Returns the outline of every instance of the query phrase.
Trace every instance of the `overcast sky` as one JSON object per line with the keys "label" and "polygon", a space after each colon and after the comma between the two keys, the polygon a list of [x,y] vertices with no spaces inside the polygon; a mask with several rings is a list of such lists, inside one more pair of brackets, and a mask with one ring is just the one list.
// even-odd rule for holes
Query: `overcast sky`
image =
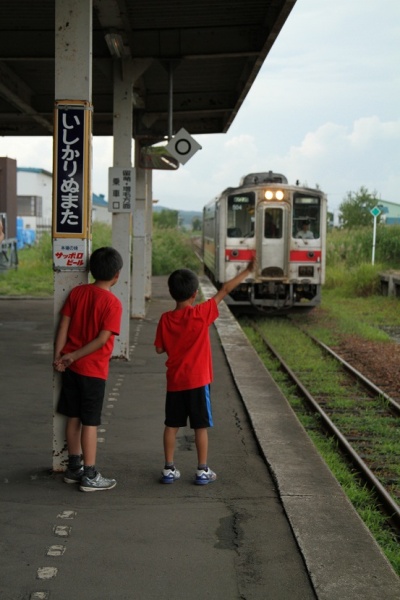
{"label": "overcast sky", "polygon": [[[298,0],[267,58],[227,135],[194,135],[203,148],[176,171],[153,171],[153,195],[162,206],[175,209],[198,210],[225,188],[237,185],[242,175],[252,172],[273,170],[285,174],[292,184],[298,179],[310,186],[317,184],[328,196],[329,210],[336,210],[349,191],[356,192],[363,185],[386,201],[400,202],[400,0]],[[12,138],[2,137],[0,141],[0,155],[15,158],[18,166],[42,168],[52,171],[52,138]],[[108,169],[112,160],[112,138],[94,138],[93,159],[93,193],[108,195]]]}

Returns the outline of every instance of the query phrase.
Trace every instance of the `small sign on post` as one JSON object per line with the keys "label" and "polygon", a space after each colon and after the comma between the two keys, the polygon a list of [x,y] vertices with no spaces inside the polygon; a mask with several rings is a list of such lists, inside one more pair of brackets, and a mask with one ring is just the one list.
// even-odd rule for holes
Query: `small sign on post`
{"label": "small sign on post", "polygon": [[133,212],[135,193],[135,170],[130,167],[109,167],[109,188],[108,211],[114,213]]}

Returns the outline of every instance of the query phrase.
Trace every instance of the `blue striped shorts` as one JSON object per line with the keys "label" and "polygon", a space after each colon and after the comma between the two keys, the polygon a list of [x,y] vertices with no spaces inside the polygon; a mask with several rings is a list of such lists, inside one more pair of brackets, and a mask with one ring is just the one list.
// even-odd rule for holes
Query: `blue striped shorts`
{"label": "blue striped shorts", "polygon": [[213,423],[210,392],[210,385],[200,387],[188,390],[176,391],[167,391],[165,407],[165,419],[164,424],[169,427],[185,427],[189,418],[190,427],[193,429],[213,427]]}

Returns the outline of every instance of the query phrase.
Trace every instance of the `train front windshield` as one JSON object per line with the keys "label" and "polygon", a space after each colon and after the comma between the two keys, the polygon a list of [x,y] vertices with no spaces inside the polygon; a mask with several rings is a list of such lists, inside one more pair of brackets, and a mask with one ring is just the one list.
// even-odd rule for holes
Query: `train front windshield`
{"label": "train front windshield", "polygon": [[294,238],[315,239],[320,238],[321,232],[321,200],[320,196],[307,195],[305,194],[297,193],[294,195],[293,206],[293,229],[292,234]]}
{"label": "train front windshield", "polygon": [[254,231],[255,199],[255,194],[251,192],[234,195],[230,195],[228,198],[227,225],[227,237],[254,237]]}

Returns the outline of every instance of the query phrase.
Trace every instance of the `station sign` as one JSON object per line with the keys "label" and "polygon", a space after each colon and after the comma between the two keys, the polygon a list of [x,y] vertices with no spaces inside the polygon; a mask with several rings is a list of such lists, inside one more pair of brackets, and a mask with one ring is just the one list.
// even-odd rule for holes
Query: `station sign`
{"label": "station sign", "polygon": [[202,148],[200,144],[190,136],[190,134],[182,127],[175,136],[170,140],[166,146],[167,151],[182,164],[184,165],[196,152]]}
{"label": "station sign", "polygon": [[77,100],[59,100],[55,102],[54,113],[53,174],[53,268],[57,271],[86,271],[89,261],[91,238],[91,136],[93,107],[89,102]]}
{"label": "station sign", "polygon": [[89,230],[91,203],[90,166],[91,158],[91,127],[92,107],[87,101],[56,101],[55,106],[55,122],[53,157],[53,237],[79,238],[83,239],[89,237]]}

